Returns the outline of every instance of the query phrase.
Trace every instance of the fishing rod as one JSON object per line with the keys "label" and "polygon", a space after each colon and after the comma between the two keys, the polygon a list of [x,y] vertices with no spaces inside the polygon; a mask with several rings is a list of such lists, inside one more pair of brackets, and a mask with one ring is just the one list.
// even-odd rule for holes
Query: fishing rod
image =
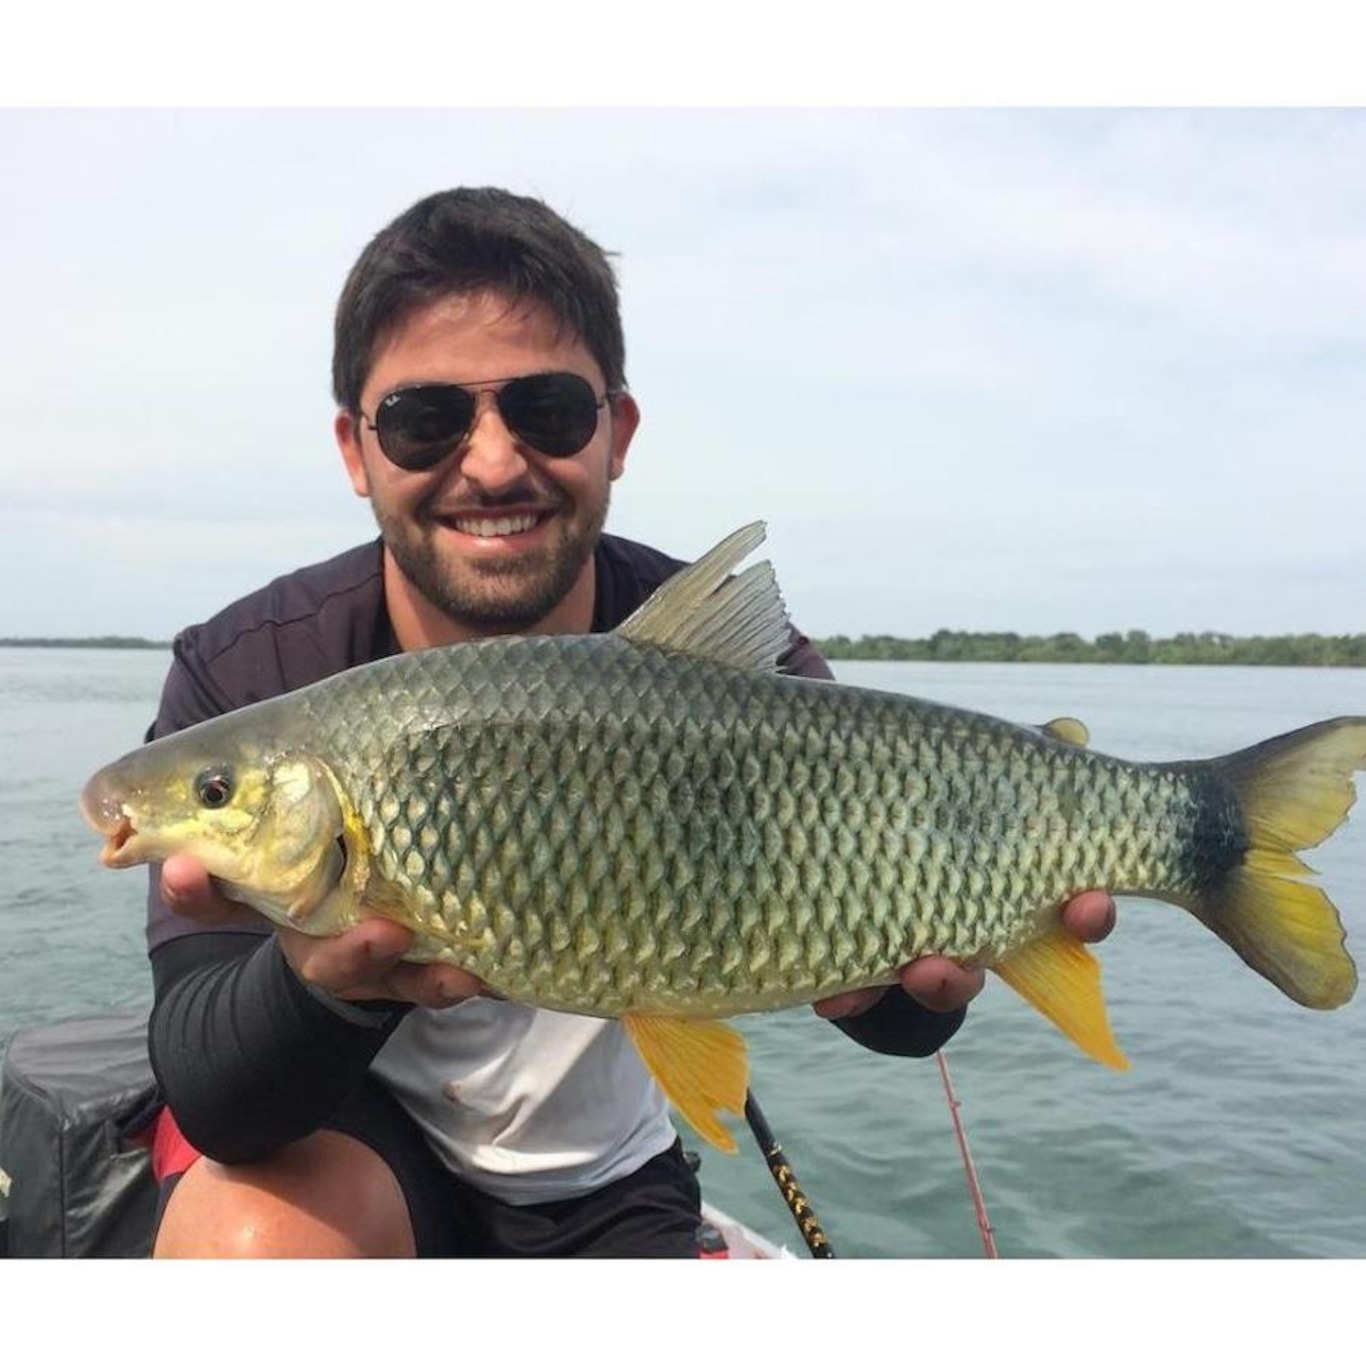
{"label": "fishing rod", "polygon": [[832,1259],[836,1256],[821,1225],[799,1185],[783,1151],[751,1091],[747,1090],[744,1115],[777,1185],[813,1258]]}
{"label": "fishing rod", "polygon": [[[832,1259],[836,1256],[787,1159],[752,1092],[747,1089],[744,1113],[748,1124],[813,1258]],[[966,1177],[986,1255],[989,1259],[999,1259],[994,1234],[961,1117],[961,1105],[954,1090],[943,1050],[938,1050],[936,1056]]]}
{"label": "fishing rod", "polygon": [[977,1218],[978,1226],[988,1258],[997,1259],[999,1255],[995,1244],[994,1235],[968,1144],[966,1133],[960,1117],[960,1104],[953,1089],[943,1051],[939,1050],[936,1055],[948,1102],[951,1116]]}

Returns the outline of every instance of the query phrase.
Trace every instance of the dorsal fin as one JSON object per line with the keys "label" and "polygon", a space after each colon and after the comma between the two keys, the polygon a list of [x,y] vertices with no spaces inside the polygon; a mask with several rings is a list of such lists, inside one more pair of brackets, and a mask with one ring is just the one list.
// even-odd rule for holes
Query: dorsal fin
{"label": "dorsal fin", "polygon": [[1039,728],[1042,733],[1056,740],[1084,748],[1089,744],[1089,731],[1083,722],[1073,717],[1060,717],[1043,724]]}
{"label": "dorsal fin", "polygon": [[766,560],[750,567],[732,579],[728,577],[737,564],[764,541],[765,526],[757,521],[732,533],[706,554],[662,585],[616,632],[627,639],[703,657],[738,668],[762,671],[775,671],[778,659],[790,644],[790,625],[772,567]]}

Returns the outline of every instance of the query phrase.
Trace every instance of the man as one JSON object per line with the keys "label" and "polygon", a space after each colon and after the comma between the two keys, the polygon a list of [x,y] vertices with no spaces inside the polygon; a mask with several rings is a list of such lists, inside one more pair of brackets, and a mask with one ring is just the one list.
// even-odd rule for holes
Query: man
{"label": "man", "polygon": [[[165,1193],[155,1252],[160,1256],[694,1255],[699,1196],[662,1099],[617,1024],[532,1009],[482,995],[479,981],[452,966],[403,963],[409,932],[378,918],[328,940],[278,928],[220,896],[198,864],[179,856],[153,872],[148,929],[156,995],[150,1031],[153,1063],[168,1102],[155,1149]],[[353,267],[337,308],[333,373],[337,441],[355,492],[371,501],[381,540],[284,578],[180,636],[153,733],[159,735],[390,653],[502,634],[611,630],[681,563],[603,532],[611,483],[622,474],[640,413],[627,389],[615,279],[602,250],[540,203],[495,190],[455,190],[425,198],[378,235]],[[816,1007],[857,1039],[882,1051],[929,1055],[954,1033],[983,977],[937,958],[907,966],[901,991],[849,993]],[[1104,936],[1114,909],[1106,896],[1087,895],[1068,908],[1068,924],[1085,939]],[[792,671],[829,677],[823,659],[797,636],[785,662]]]}

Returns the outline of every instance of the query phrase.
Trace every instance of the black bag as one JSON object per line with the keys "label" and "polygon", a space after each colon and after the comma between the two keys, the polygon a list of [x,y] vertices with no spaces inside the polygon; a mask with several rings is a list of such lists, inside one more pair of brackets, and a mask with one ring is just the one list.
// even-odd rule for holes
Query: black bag
{"label": "black bag", "polygon": [[[71,1020],[18,1032],[10,1040],[0,1084],[0,1172],[8,1176],[7,1251],[9,1257],[143,1257],[149,1253],[157,1192],[151,1175],[149,1151],[135,1140],[157,1112],[156,1086],[147,1056],[145,1016],[122,1016]],[[0,1174],[0,1196],[6,1182]]]}

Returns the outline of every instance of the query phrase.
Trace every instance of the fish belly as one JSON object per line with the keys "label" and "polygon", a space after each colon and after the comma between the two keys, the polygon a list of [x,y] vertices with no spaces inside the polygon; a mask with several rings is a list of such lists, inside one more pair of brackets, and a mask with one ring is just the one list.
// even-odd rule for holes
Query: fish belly
{"label": "fish belly", "polygon": [[1067,896],[1089,887],[1178,890],[1202,875],[1189,835],[1214,797],[1202,792],[1199,765],[1130,765],[994,719],[891,694],[737,670],[609,637],[494,642],[463,652],[458,673],[442,654],[406,656],[407,673],[390,673],[383,699],[349,697],[334,708],[332,748],[350,747],[345,779],[371,847],[371,901],[400,911],[419,934],[411,957],[456,962],[514,1000],[599,1016],[638,1012],[705,1017],[777,1008],[892,979],[898,965],[929,952],[989,964],[1042,932]]}

